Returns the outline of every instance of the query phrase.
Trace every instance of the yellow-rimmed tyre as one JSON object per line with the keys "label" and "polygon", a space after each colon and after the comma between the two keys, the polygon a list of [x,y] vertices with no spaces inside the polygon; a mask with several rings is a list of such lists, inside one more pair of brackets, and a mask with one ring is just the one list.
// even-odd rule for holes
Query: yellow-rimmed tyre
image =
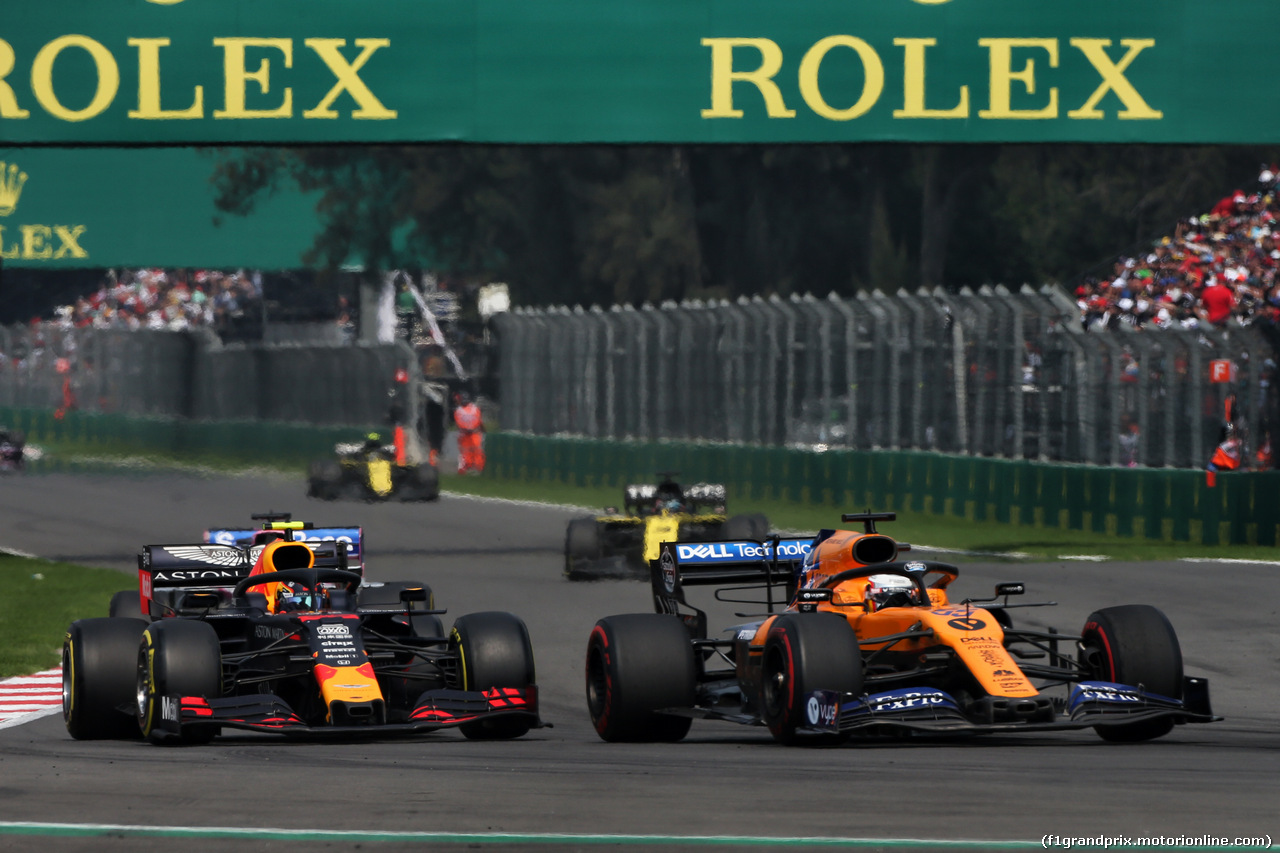
{"label": "yellow-rimmed tyre", "polygon": [[[450,634],[450,648],[459,658],[460,688],[470,691],[483,691],[493,688],[526,688],[535,685],[535,668],[531,642],[524,622],[511,613],[491,611],[463,615],[456,620]],[[525,717],[499,717],[462,724],[459,728],[466,738],[479,740],[508,739],[523,736],[532,726],[532,721]]]}
{"label": "yellow-rimmed tyre", "polygon": [[135,698],[138,726],[143,736],[154,742],[206,743],[218,733],[218,726],[193,724],[183,726],[181,735],[175,735],[166,724],[175,724],[181,709],[175,704],[166,708],[165,697],[197,696],[209,699],[221,697],[222,691],[221,651],[216,631],[205,622],[181,619],[171,619],[153,623],[143,632],[141,645],[135,655],[136,667]]}
{"label": "yellow-rimmed tyre", "polygon": [[62,709],[67,731],[76,739],[128,738],[138,736],[138,725],[133,711],[135,670],[139,644],[147,623],[140,619],[101,617],[72,622],[65,637],[62,655]]}

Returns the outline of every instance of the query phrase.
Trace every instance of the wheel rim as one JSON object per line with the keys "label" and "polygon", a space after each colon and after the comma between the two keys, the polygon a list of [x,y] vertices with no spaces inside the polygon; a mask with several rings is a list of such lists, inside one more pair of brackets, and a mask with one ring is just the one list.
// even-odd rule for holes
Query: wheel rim
{"label": "wheel rim", "polygon": [[135,696],[139,722],[145,727],[148,717],[148,697],[151,691],[150,678],[147,663],[146,647],[139,651]]}
{"label": "wheel rim", "polygon": [[786,697],[789,687],[789,680],[786,666],[779,647],[773,646],[767,650],[763,668],[762,688],[764,709],[769,721],[780,721],[783,716],[786,705]]}
{"label": "wheel rim", "polygon": [[62,708],[64,720],[70,719],[73,706],[73,682],[74,675],[71,656],[64,647],[62,659]]}
{"label": "wheel rim", "polygon": [[592,646],[588,660],[587,677],[587,687],[589,710],[593,721],[598,721],[606,711],[609,689],[608,678],[605,668],[602,650],[597,646]]}

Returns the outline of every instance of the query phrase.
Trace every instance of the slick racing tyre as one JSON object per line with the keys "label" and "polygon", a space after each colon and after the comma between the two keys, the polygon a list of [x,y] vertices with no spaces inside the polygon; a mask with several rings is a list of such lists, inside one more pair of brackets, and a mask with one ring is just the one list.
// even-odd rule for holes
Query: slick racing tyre
{"label": "slick racing tyre", "polygon": [[564,572],[567,579],[574,580],[582,579],[588,575],[590,566],[602,557],[602,545],[599,525],[594,518],[571,519],[566,530],[565,553],[565,565]]}
{"label": "slick racing tyre", "polygon": [[733,516],[726,520],[722,529],[722,534],[725,539],[739,540],[743,539],[761,541],[769,535],[769,527],[767,517],[761,514],[744,514]]}
{"label": "slick racing tyre", "polygon": [[400,488],[399,498],[403,501],[434,501],[439,499],[439,472],[437,467],[429,464],[421,464],[407,472],[403,483]]}
{"label": "slick racing tyre", "polygon": [[[456,620],[450,635],[450,650],[459,656],[461,689],[469,691],[483,691],[496,687],[525,688],[535,684],[535,669],[532,647],[525,623],[511,613],[490,611],[463,615]],[[520,716],[478,720],[459,727],[466,738],[479,740],[515,738],[527,733],[532,726],[532,720]]]}
{"label": "slick racing tyre", "polygon": [[[1081,636],[1081,664],[1089,679],[1143,687],[1145,691],[1176,699],[1182,699],[1183,665],[1179,642],[1169,621],[1159,609],[1148,605],[1127,605],[1097,610],[1087,618]],[[1118,725],[1096,726],[1095,730],[1102,739],[1114,742],[1136,742],[1162,737],[1175,725],[1172,719],[1165,718]]]}
{"label": "slick racing tyre", "polygon": [[[221,652],[218,637],[212,626],[200,621],[180,619],[168,619],[151,624],[143,634],[141,646],[136,654],[136,702],[138,725],[143,735],[154,743],[161,743],[175,738],[163,728],[164,697],[185,696],[220,698],[222,690]],[[177,740],[184,743],[208,743],[218,732],[216,725],[186,725]]]}
{"label": "slick racing tyre", "polygon": [[331,501],[336,499],[343,480],[342,466],[338,462],[331,460],[323,460],[310,463],[308,475],[308,497]]}
{"label": "slick racing tyre", "polygon": [[603,740],[613,742],[673,742],[681,740],[691,728],[692,718],[656,713],[664,708],[692,708],[695,701],[697,667],[689,632],[678,617],[659,614],[626,614],[607,617],[597,622],[589,638],[586,661],[586,684],[589,712],[596,731]]}
{"label": "slick racing tyre", "polygon": [[863,674],[861,654],[856,636],[843,616],[837,614],[816,613],[812,614],[785,614],[777,618],[769,628],[762,661],[761,702],[763,720],[776,740],[784,744],[795,744],[803,739],[797,730],[818,722],[811,718],[808,696],[814,690],[827,690],[858,695],[862,690]]}
{"label": "slick racing tyre", "polygon": [[68,732],[77,739],[125,738],[138,736],[139,729],[133,712],[135,671],[139,645],[147,623],[139,619],[102,617],[79,620],[72,623],[65,637],[62,655],[62,711]]}
{"label": "slick racing tyre", "polygon": [[137,589],[119,591],[112,596],[109,606],[109,616],[139,619],[145,619],[141,609],[140,596]]}

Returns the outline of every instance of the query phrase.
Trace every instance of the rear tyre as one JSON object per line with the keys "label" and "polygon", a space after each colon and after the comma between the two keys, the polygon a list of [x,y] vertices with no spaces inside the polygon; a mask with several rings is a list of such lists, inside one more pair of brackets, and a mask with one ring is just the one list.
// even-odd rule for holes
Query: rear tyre
{"label": "rear tyre", "polygon": [[721,530],[721,536],[726,539],[735,540],[752,540],[757,539],[756,528],[753,517],[746,515],[735,515],[725,521]]}
{"label": "rear tyre", "polygon": [[564,575],[571,580],[582,580],[589,572],[588,566],[602,558],[602,545],[599,525],[594,518],[570,520],[566,531]]}
{"label": "rear tyre", "polygon": [[324,500],[335,500],[343,478],[342,466],[334,460],[323,460],[310,463],[308,479],[308,497]]}
{"label": "rear tyre", "polygon": [[[1127,605],[1097,610],[1088,617],[1081,635],[1081,663],[1089,678],[1141,687],[1146,691],[1177,699],[1182,699],[1183,667],[1180,645],[1173,628],[1161,610],[1148,605]],[[1104,740],[1115,742],[1137,742],[1162,737],[1174,727],[1173,719],[1142,720],[1129,724],[1095,727],[1095,731]]]}
{"label": "rear tyre", "polygon": [[760,513],[757,513],[747,516],[752,519],[755,532],[754,538],[762,540],[769,536],[770,532],[770,525],[767,515]]}
{"label": "rear tyre", "polygon": [[142,612],[139,592],[135,589],[119,591],[112,596],[109,606],[109,616],[115,618],[145,619]]}
{"label": "rear tyre", "polygon": [[[809,719],[807,696],[815,689],[857,694],[862,690],[863,674],[861,654],[856,636],[843,616],[837,614],[817,613],[813,614],[784,614],[774,621],[768,630],[762,663],[761,709],[763,718],[775,740],[784,744],[797,744],[805,738],[797,731],[817,721]],[[815,742],[830,742],[841,737],[817,737]]]}
{"label": "rear tyre", "polygon": [[658,713],[663,708],[692,708],[695,702],[697,667],[689,633],[682,621],[674,616],[656,614],[627,614],[607,617],[597,622],[589,638],[586,662],[586,686],[589,712],[596,731],[603,740],[613,742],[677,742],[687,735],[692,723],[692,718]]}
{"label": "rear tyre", "polygon": [[217,725],[187,725],[180,736],[175,736],[163,729],[164,696],[199,696],[208,699],[221,697],[222,677],[220,643],[213,627],[202,621],[175,619],[152,623],[143,634],[141,645],[136,655],[136,702],[138,726],[144,736],[154,743],[176,740],[183,743],[207,743],[218,733]]}
{"label": "rear tyre", "polygon": [[[532,646],[525,623],[510,613],[490,611],[463,615],[456,620],[450,635],[450,649],[460,657],[461,688],[468,691],[484,691],[494,688],[526,688],[535,685],[535,670]],[[522,717],[501,717],[470,722],[460,726],[462,734],[469,739],[485,740],[514,738],[524,735],[532,726],[532,720]]]}
{"label": "rear tyre", "polygon": [[436,501],[439,497],[439,472],[437,468],[429,464],[421,464],[414,469],[409,478],[409,487],[406,493],[406,500],[423,501]]}
{"label": "rear tyre", "polygon": [[135,672],[139,643],[148,624],[139,619],[102,617],[79,620],[71,624],[64,640],[62,656],[62,711],[68,732],[76,739],[137,738],[139,731],[136,717],[133,712]]}

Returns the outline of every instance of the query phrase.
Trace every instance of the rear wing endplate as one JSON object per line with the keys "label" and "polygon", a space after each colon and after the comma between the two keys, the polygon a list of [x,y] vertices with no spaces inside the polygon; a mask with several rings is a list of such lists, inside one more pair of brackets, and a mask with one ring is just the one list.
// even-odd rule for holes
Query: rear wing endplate
{"label": "rear wing endplate", "polygon": [[785,585],[787,599],[791,596],[802,565],[812,546],[812,538],[774,538],[768,541],[736,540],[663,543],[658,559],[650,562],[651,584],[656,612],[680,616],[699,639],[707,636],[706,614],[686,601],[684,591],[685,586],[742,584],[766,589],[772,610],[772,588],[780,584]]}

